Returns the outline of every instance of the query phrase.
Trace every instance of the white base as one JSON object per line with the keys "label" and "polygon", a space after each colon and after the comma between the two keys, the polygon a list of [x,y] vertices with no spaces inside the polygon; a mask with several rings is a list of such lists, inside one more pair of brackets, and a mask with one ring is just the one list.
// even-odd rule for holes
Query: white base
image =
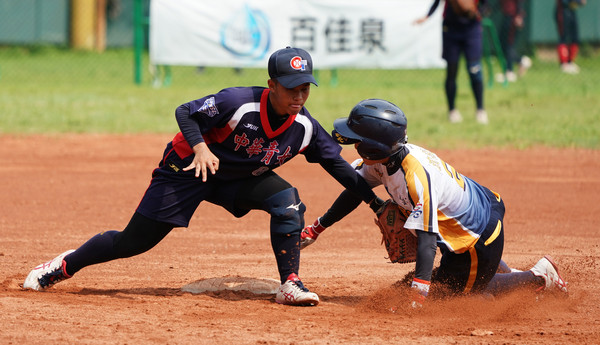
{"label": "white base", "polygon": [[235,291],[248,291],[257,294],[276,294],[281,282],[275,279],[265,278],[233,277],[218,277],[216,278],[211,278],[203,279],[193,282],[182,287],[182,291],[196,294],[208,291],[222,291],[226,290]]}

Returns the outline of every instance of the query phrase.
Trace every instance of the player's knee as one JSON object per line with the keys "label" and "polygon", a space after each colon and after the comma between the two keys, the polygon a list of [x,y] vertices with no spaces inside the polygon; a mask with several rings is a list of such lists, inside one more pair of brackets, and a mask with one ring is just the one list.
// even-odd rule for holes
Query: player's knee
{"label": "player's knee", "polygon": [[113,247],[116,242],[118,242],[121,236],[121,232],[116,230],[107,230],[109,231],[104,231],[98,234],[97,236],[102,238],[104,242],[109,243],[111,243]]}
{"label": "player's knee", "polygon": [[483,80],[482,66],[480,61],[476,61],[472,62],[468,62],[467,65],[469,77],[472,83],[480,82],[484,81]]}
{"label": "player's knee", "polygon": [[296,188],[289,188],[275,194],[265,200],[265,209],[271,216],[271,233],[285,234],[300,233],[300,232],[304,226],[304,213],[306,209],[305,205],[301,201],[298,192]]}

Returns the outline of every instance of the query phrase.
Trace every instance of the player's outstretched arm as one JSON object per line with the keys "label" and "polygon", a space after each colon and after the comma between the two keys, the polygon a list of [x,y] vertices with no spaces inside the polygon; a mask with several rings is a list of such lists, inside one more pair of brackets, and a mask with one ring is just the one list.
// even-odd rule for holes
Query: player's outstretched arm
{"label": "player's outstretched arm", "polygon": [[419,18],[414,21],[413,22],[414,25],[419,25],[423,23],[434,13],[438,6],[440,2],[440,0],[435,0],[432,4],[427,14],[423,17]]}
{"label": "player's outstretched arm", "polygon": [[[311,224],[304,228],[301,234],[301,250],[315,242],[318,237],[323,231],[337,222],[353,211],[362,203],[362,199],[357,195],[345,189],[337,198],[329,209],[323,216],[318,218]],[[376,197],[369,205],[375,213],[383,203],[382,199]]]}

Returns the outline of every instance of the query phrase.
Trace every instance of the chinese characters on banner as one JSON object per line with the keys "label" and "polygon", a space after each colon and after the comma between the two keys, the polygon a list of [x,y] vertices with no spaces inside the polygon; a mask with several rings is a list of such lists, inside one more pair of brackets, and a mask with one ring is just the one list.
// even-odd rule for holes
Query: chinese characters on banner
{"label": "chinese characters on banner", "polygon": [[329,0],[294,2],[282,2],[278,0],[223,0],[208,4],[204,1],[188,0],[152,0],[150,18],[150,62],[159,65],[184,65],[264,68],[271,53],[288,45],[306,49],[311,53],[317,69],[332,68],[440,68],[445,65],[441,57],[441,11],[421,26],[412,25],[413,21],[427,13],[431,2],[419,0],[374,0],[368,1],[346,0]]}

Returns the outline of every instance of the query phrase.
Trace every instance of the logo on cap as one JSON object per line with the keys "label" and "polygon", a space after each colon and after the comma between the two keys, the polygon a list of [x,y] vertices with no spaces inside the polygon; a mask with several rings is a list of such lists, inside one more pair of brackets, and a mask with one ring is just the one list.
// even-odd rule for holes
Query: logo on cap
{"label": "logo on cap", "polygon": [[294,56],[290,61],[290,66],[295,70],[305,71],[306,69],[307,64],[307,60],[303,60],[301,57],[297,56]]}

